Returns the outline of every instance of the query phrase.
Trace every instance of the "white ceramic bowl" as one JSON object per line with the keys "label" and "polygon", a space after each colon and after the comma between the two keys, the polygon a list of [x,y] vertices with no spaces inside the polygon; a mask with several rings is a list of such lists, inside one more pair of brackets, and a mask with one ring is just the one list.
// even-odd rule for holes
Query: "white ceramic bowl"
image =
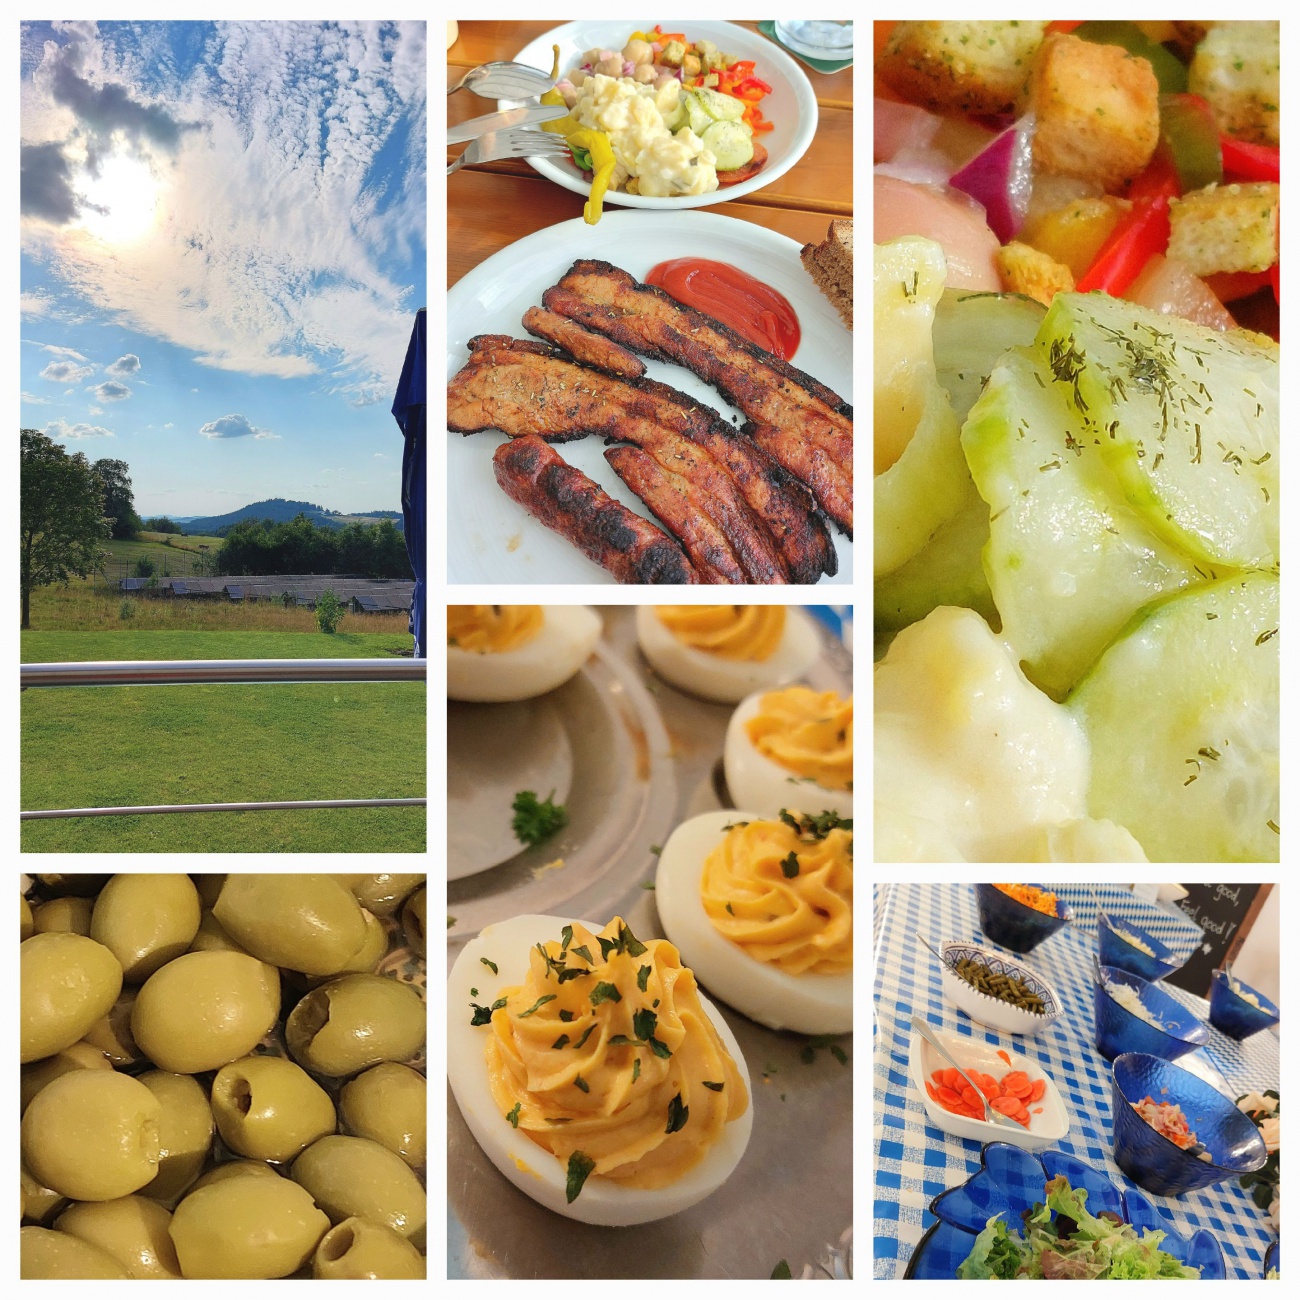
{"label": "white ceramic bowl", "polygon": [[[980,1142],[1004,1141],[1028,1150],[1035,1150],[1058,1144],[1069,1132],[1070,1120],[1060,1093],[1050,1076],[1031,1060],[1008,1049],[931,1026],[931,1031],[963,1069],[973,1069],[1000,1079],[1011,1070],[1022,1070],[1032,1082],[1042,1078],[1045,1084],[1044,1094],[1038,1102],[1028,1104],[1031,1115],[1028,1129],[1016,1123],[1006,1126],[956,1115],[932,1100],[924,1085],[936,1070],[951,1066],[916,1030],[911,1033],[909,1055],[911,1078],[930,1121],[945,1132]],[[996,1054],[1002,1049],[1010,1059],[1010,1065]]]}
{"label": "white ceramic bowl", "polygon": [[[981,947],[969,941],[951,941],[942,945],[944,960],[941,974],[944,993],[951,1002],[976,1022],[990,1028],[1023,1035],[1033,1035],[1059,1018],[1063,1010],[1060,996],[1048,981],[1028,966],[996,950]],[[972,957],[996,970],[1006,972],[1039,988],[1047,1011],[1044,1015],[1034,1014],[980,992],[956,974],[948,963],[964,956]]]}
{"label": "white ceramic bowl", "polygon": [[[709,206],[742,197],[771,183],[793,167],[808,149],[817,128],[818,109],[812,86],[793,58],[770,40],[746,28],[727,22],[690,21],[679,24],[691,41],[710,40],[726,54],[756,61],[756,75],[773,88],[759,106],[774,128],[757,136],[769,153],[767,164],[751,178],[703,195],[656,198],[608,191],[605,204],[666,210]],[[517,54],[514,60],[550,72],[554,46],[559,45],[561,77],[577,65],[582,54],[595,47],[622,50],[633,30],[648,30],[655,21],[570,21],[534,40]],[[528,162],[539,174],[584,197],[590,190],[590,179],[567,158],[529,158]],[[516,101],[501,101],[501,107],[511,106]]]}

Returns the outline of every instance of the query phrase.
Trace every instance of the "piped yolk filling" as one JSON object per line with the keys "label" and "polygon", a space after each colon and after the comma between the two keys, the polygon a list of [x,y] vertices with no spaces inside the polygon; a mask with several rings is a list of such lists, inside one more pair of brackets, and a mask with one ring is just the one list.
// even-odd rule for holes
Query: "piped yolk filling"
{"label": "piped yolk filling", "polygon": [[766,820],[735,824],[705,860],[700,886],[703,905],[713,927],[754,959],[793,974],[839,974],[852,970],[852,908],[853,878],[851,830],[836,827],[819,836],[799,814],[782,813],[791,820]]}
{"label": "piped yolk filling", "polygon": [[782,606],[684,605],[656,606],[657,617],[679,642],[691,648],[728,660],[758,662],[766,661],[776,652],[784,635],[786,612]]}
{"label": "piped yolk filling", "polygon": [[749,1100],[741,1074],[703,1009],[693,973],[682,965],[676,948],[665,940],[637,941],[619,917],[596,936],[580,925],[533,950],[525,984],[501,992],[507,1004],[493,1012],[485,1053],[491,1091],[497,1107],[536,1144],[567,1164],[576,1152],[594,1162],[593,1175],[630,1187],[648,1189],[669,1186],[698,1164],[729,1122],[745,1114]]}
{"label": "piped yolk filling", "polygon": [[764,694],[760,702],[759,712],[745,723],[746,733],[758,751],[780,766],[829,790],[852,790],[853,758],[853,704],[851,696],[841,697],[835,691],[818,692],[802,685]]}
{"label": "piped yolk filling", "polygon": [[540,633],[543,623],[542,607],[533,605],[512,606],[506,605],[447,606],[447,644],[465,651],[484,654],[497,653],[513,650],[531,641]]}

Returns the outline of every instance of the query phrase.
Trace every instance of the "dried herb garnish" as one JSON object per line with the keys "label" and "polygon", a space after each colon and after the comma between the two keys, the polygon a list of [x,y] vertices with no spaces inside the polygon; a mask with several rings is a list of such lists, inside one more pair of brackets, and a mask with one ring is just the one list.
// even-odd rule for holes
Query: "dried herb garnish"
{"label": "dried herb garnish", "polygon": [[556,1050],[561,1049],[567,1045],[570,1040],[568,1034],[562,1034],[551,1044],[552,1050]]}
{"label": "dried herb garnish", "polygon": [[578,1074],[574,1080],[574,1086],[586,1094],[589,1094],[590,1090],[589,1084]]}
{"label": "dried herb garnish", "polygon": [[633,1063],[632,1080],[634,1082],[639,1078],[641,1071],[641,1059],[639,1056],[635,1058]]}
{"label": "dried herb garnish", "polygon": [[549,1002],[555,1000],[557,995],[548,994],[542,996],[530,1007],[526,1010],[519,1013],[518,1018],[520,1019],[530,1017],[544,1005]]}
{"label": "dried herb garnish", "polygon": [[473,1003],[470,1004],[474,1013],[470,1022],[472,1027],[480,1026],[489,1024],[493,1013],[497,1010],[507,1005],[507,998],[502,997],[488,1007]]}
{"label": "dried herb garnish", "polygon": [[511,1124],[513,1128],[518,1128],[519,1117],[521,1109],[521,1102],[516,1102],[515,1106],[508,1112],[505,1117]]}
{"label": "dried herb garnish", "polygon": [[784,878],[791,879],[799,876],[799,863],[795,852],[791,851],[780,863]]}
{"label": "dried herb garnish", "polygon": [[702,1086],[714,1092],[722,1092],[725,1086],[725,1082],[702,1081]]}
{"label": "dried herb garnish", "polygon": [[648,978],[652,972],[652,967],[648,965],[639,968],[637,976],[637,983],[640,991],[645,992],[647,989]]}
{"label": "dried herb garnish", "polygon": [[678,1093],[669,1104],[668,1111],[667,1126],[665,1130],[665,1134],[671,1134],[681,1130],[688,1123],[689,1113],[689,1107],[683,1104],[680,1093]]}
{"label": "dried herb garnish", "polygon": [[567,1169],[566,1188],[566,1202],[571,1204],[579,1195],[588,1177],[595,1169],[596,1161],[579,1151],[575,1151],[570,1156]]}
{"label": "dried herb garnish", "polygon": [[485,957],[480,958],[480,962],[491,970],[494,975],[499,973],[497,965],[493,962]]}
{"label": "dried herb garnish", "polygon": [[621,1002],[622,996],[616,985],[606,981],[599,981],[588,997],[593,1007],[597,1006],[607,1001]]}

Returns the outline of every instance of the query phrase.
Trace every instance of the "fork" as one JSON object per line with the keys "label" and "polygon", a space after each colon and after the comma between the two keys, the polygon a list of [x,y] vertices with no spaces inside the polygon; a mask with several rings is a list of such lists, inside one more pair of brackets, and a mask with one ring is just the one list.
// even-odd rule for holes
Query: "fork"
{"label": "fork", "polygon": [[532,157],[569,157],[570,152],[560,135],[541,131],[516,128],[484,134],[470,142],[462,154],[449,165],[447,171],[448,176],[463,166],[509,158]]}

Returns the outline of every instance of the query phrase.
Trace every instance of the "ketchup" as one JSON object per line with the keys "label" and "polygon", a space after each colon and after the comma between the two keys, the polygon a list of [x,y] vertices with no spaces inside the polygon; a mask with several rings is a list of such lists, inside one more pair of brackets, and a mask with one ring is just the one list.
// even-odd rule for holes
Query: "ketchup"
{"label": "ketchup", "polygon": [[723,322],[747,340],[771,352],[782,360],[788,360],[797,350],[802,335],[797,315],[787,299],[769,286],[731,265],[701,258],[682,258],[658,263],[645,278],[645,282],[659,287],[683,305],[696,309]]}

